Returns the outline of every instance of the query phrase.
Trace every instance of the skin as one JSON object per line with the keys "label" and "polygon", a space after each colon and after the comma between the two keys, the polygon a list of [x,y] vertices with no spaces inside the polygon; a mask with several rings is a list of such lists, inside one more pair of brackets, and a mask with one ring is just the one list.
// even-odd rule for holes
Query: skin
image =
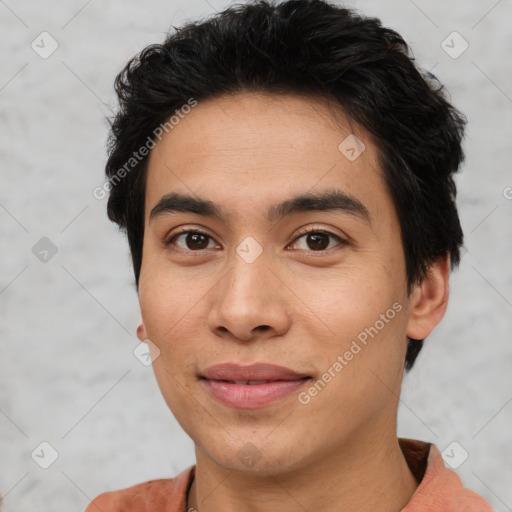
{"label": "skin", "polygon": [[[201,102],[151,150],[148,165],[143,256],[138,293],[143,321],[136,332],[140,340],[149,343],[156,356],[153,366],[163,396],[180,425],[195,443],[196,475],[187,503],[201,512],[293,512],[299,510],[398,511],[408,503],[418,486],[397,443],[396,418],[408,337],[424,339],[444,316],[448,299],[449,257],[432,264],[426,278],[407,296],[405,264],[398,219],[389,193],[382,179],[375,142],[366,131],[346,118],[342,111],[317,98],[245,92]],[[214,364],[231,361],[240,363],[271,362],[311,375],[316,382],[350,347],[353,340],[397,302],[403,307],[308,404],[300,404],[297,391],[268,406],[255,410],[235,409],[216,402],[198,379],[199,372]],[[368,210],[372,222],[343,211],[306,211],[292,214],[279,221],[269,222],[264,214],[270,205],[306,192],[320,192],[332,189],[342,190],[358,199]],[[224,220],[187,212],[162,215],[150,221],[150,212],[162,196],[171,192],[189,194],[215,202],[230,215]],[[349,161],[338,149],[339,144],[353,132],[367,147],[355,161]],[[235,251],[247,236],[256,240],[264,251],[250,264]],[[183,235],[168,246],[164,243],[181,229],[204,231],[209,236],[194,244]],[[331,231],[322,250],[307,235],[297,236],[301,228]],[[237,455],[251,442],[260,458],[249,468]]]}

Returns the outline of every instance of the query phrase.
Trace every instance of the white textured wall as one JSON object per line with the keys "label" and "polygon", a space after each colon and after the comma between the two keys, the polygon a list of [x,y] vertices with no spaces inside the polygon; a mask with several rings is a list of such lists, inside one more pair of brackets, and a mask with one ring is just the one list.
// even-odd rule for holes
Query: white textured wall
{"label": "white textured wall", "polygon": [[[0,1],[1,58],[0,67],[0,156],[1,160],[0,215],[1,242],[0,289],[0,490],[4,497],[3,511],[83,511],[91,498],[106,490],[122,488],[153,478],[172,477],[194,462],[193,443],[182,431],[162,399],[151,369],[143,366],[131,353],[138,343],[134,332],[140,320],[127,243],[105,216],[106,202],[93,199],[92,188],[102,184],[107,128],[105,117],[115,105],[113,78],[129,58],[148,44],[162,41],[167,30],[187,18],[207,15],[228,5],[224,0],[72,1]],[[348,1],[365,13],[380,16],[385,24],[400,31],[411,45],[420,63],[438,76],[450,90],[453,102],[469,117],[466,145],[467,161],[458,179],[460,212],[468,250],[452,280],[451,304],[444,320],[429,339],[414,369],[405,379],[399,418],[399,435],[433,441],[441,450],[455,440],[471,455],[458,470],[465,484],[483,495],[500,511],[512,511],[512,340],[512,226],[512,188],[512,107],[512,0],[387,0]],[[58,460],[44,471],[32,459],[30,453],[45,440],[59,452]],[[48,31],[60,46],[48,59],[42,59],[30,46],[42,31]],[[458,59],[450,58],[440,43],[455,30],[470,44]],[[57,247],[57,253],[45,264],[35,257],[31,249],[44,236]]]}

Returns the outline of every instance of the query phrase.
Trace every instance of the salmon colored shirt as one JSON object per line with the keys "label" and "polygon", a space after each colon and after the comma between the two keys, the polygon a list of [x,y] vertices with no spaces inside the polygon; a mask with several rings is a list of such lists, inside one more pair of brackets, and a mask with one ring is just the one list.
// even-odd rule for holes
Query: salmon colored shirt
{"label": "salmon colored shirt", "polygon": [[[412,473],[420,483],[411,500],[401,512],[493,512],[492,507],[478,494],[464,487],[457,473],[446,466],[440,452],[434,444],[411,439],[399,438],[399,444]],[[121,490],[103,493],[93,500],[84,512],[187,512],[187,496],[195,474],[195,465],[188,468],[174,478],[153,480]]]}

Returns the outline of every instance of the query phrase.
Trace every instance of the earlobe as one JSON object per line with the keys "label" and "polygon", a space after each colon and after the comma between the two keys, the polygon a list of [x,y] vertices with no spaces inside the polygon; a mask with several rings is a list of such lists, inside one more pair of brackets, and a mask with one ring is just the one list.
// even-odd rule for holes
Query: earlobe
{"label": "earlobe", "polygon": [[142,321],[141,323],[137,328],[137,336],[139,340],[143,342],[148,338],[147,335],[145,327]]}
{"label": "earlobe", "polygon": [[416,286],[411,295],[410,302],[410,314],[407,326],[406,334],[410,338],[418,340],[426,338],[439,323],[443,317],[447,309],[449,293],[450,258],[448,254],[445,258],[440,258],[430,265],[424,278],[421,283]]}

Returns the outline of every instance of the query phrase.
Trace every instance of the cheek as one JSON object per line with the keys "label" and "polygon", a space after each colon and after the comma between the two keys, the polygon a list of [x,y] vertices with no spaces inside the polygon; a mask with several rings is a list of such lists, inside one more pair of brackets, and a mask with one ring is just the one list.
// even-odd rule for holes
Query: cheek
{"label": "cheek", "polygon": [[405,337],[406,319],[406,304],[402,288],[379,263],[363,268],[356,269],[352,267],[345,275],[339,275],[330,280],[324,281],[322,286],[310,288],[308,304],[316,317],[314,323],[303,323],[311,328],[311,339],[322,339],[318,346],[317,359],[319,371],[326,371],[334,366],[340,355],[343,361],[332,372],[336,374],[336,380],[344,391],[348,391],[347,396],[359,396],[362,390],[377,385],[377,378],[373,372],[391,385],[395,385],[395,377],[399,371],[405,357],[406,343]]}
{"label": "cheek", "polygon": [[394,302],[401,300],[401,294],[391,275],[383,270],[379,264],[367,264],[363,265],[351,265],[346,270],[336,271],[318,281],[306,281],[297,290],[299,296],[306,298],[305,302],[311,309],[321,327],[322,334],[330,335],[334,339],[345,339],[354,337],[366,328],[371,326],[390,308]]}
{"label": "cheek", "polygon": [[188,386],[190,379],[195,379],[198,337],[204,332],[204,327],[200,323],[204,320],[201,315],[201,298],[205,299],[205,292],[197,286],[190,286],[190,279],[184,279],[182,274],[181,279],[169,273],[155,272],[153,273],[142,273],[139,282],[139,300],[142,318],[146,329],[147,336],[159,350],[159,355],[153,364],[155,375],[165,397],[171,400],[180,393],[175,392],[182,386]]}
{"label": "cheek", "polygon": [[176,413],[179,422],[184,413],[194,401],[189,396],[194,390],[190,389],[191,377],[195,367],[194,339],[197,334],[197,319],[194,320],[194,309],[189,302],[194,300],[183,291],[183,282],[154,274],[141,273],[139,284],[139,300],[142,317],[146,330],[147,336],[157,348],[159,353],[152,366],[160,390],[169,408]]}
{"label": "cheek", "polygon": [[163,340],[175,338],[177,330],[183,329],[182,325],[190,321],[192,315],[191,304],[194,299],[185,280],[176,278],[168,272],[146,272],[142,271],[140,276],[139,283],[139,301],[141,313],[148,337],[163,351]]}
{"label": "cheek", "polygon": [[[402,337],[404,329],[403,310],[398,302],[390,303],[383,301],[383,308],[377,307],[373,304],[367,304],[368,308],[347,307],[339,317],[336,327],[336,336],[317,353],[318,370],[323,372],[309,390],[311,400],[310,409],[314,413],[312,422],[321,423],[327,437],[337,438],[342,430],[349,432],[358,428],[363,423],[377,418],[386,411],[393,410],[396,397],[399,396],[406,345]],[[381,311],[385,320],[380,319]]]}

